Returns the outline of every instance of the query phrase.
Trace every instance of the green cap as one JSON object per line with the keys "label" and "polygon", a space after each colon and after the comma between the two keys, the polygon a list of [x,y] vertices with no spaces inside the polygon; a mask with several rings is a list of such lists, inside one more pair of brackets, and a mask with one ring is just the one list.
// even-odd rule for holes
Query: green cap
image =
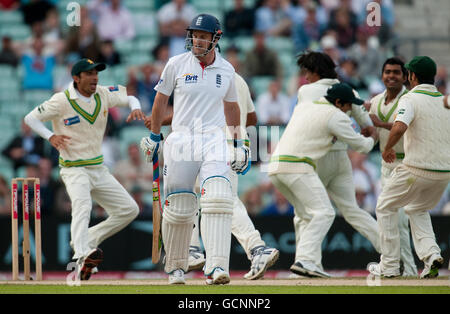
{"label": "green cap", "polygon": [[74,64],[71,71],[71,76],[78,75],[82,72],[91,71],[89,70],[95,69],[98,71],[102,71],[106,69],[106,64],[102,63],[96,63],[89,59],[85,58],[78,61]]}
{"label": "green cap", "polygon": [[332,85],[327,91],[326,98],[332,99],[334,100],[339,99],[344,103],[351,103],[357,105],[361,105],[365,102],[364,101],[356,97],[353,91],[353,90],[348,84],[344,83],[339,83]]}
{"label": "green cap", "polygon": [[426,56],[415,56],[410,62],[405,65],[406,69],[407,69],[412,72],[417,74],[422,77],[426,79],[434,79],[435,76],[437,72],[437,68],[436,64],[430,57]]}

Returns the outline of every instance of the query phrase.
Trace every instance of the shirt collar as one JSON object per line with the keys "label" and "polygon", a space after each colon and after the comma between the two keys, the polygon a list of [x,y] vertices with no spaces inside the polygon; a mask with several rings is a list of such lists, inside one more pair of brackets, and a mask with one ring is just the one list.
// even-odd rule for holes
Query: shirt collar
{"label": "shirt collar", "polygon": [[436,92],[438,91],[436,87],[437,86],[435,86],[431,84],[420,84],[413,88],[411,91],[419,90],[423,90],[432,92]]}
{"label": "shirt collar", "polygon": [[[396,103],[397,101],[405,92],[407,90],[405,86],[403,85],[401,90],[397,95],[392,101],[392,102]],[[384,102],[386,99],[387,91],[386,89],[382,94],[382,98]]]}
{"label": "shirt collar", "polygon": [[339,80],[337,79],[323,78],[325,79],[321,79],[315,82],[315,84],[316,84],[331,85],[329,86],[339,83]]}
{"label": "shirt collar", "polygon": [[[215,51],[215,58],[214,62],[206,67],[207,68],[219,68],[223,66],[223,59],[221,55],[218,50],[217,48]],[[191,53],[193,52],[190,52],[192,57],[196,60],[196,62],[200,64],[200,60]]]}

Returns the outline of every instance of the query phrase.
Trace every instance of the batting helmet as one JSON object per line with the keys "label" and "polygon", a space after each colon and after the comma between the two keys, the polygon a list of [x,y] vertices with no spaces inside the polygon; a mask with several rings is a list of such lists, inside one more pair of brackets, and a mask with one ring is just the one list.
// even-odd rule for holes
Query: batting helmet
{"label": "batting helmet", "polygon": [[193,45],[192,35],[194,30],[204,31],[212,34],[213,36],[209,46],[205,51],[205,52],[201,54],[197,54],[196,56],[203,56],[209,53],[214,47],[214,43],[218,41],[221,38],[222,34],[221,26],[219,20],[215,17],[211,15],[207,14],[200,14],[193,19],[187,29],[186,45],[185,46],[187,50],[191,50]]}

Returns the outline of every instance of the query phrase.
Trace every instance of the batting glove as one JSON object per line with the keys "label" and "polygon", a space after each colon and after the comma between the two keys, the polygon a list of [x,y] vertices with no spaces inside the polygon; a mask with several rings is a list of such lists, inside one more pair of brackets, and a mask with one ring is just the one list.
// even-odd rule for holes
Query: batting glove
{"label": "batting glove", "polygon": [[152,163],[153,160],[160,150],[160,144],[162,137],[160,134],[154,134],[152,131],[150,137],[143,137],[141,140],[140,145],[141,149],[145,155],[146,161],[148,163]]}
{"label": "batting glove", "polygon": [[231,169],[238,174],[244,175],[250,170],[251,166],[251,154],[249,146],[246,146],[244,140],[233,140],[233,149],[231,161]]}

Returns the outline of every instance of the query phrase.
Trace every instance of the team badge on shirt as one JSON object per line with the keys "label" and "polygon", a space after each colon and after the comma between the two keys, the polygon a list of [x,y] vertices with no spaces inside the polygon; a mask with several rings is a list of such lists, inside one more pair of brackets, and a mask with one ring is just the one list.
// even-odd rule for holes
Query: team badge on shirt
{"label": "team badge on shirt", "polygon": [[110,92],[118,91],[119,89],[117,85],[113,86],[111,86],[108,88]]}
{"label": "team badge on shirt", "polygon": [[75,116],[70,118],[64,119],[64,125],[69,126],[75,124],[80,123],[80,119],[79,116]]}
{"label": "team badge on shirt", "polygon": [[221,74],[217,74],[216,77],[216,87],[219,88],[221,87]]}
{"label": "team badge on shirt", "polygon": [[197,83],[198,79],[198,75],[195,75],[191,73],[188,73],[181,76],[185,78],[185,84]]}

